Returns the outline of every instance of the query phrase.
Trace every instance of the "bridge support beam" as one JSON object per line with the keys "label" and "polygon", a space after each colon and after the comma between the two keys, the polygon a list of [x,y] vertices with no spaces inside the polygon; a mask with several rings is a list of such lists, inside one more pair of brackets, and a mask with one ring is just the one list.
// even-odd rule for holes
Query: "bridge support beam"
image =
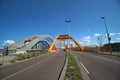
{"label": "bridge support beam", "polygon": [[51,53],[56,51],[55,44],[57,40],[60,40],[60,48],[61,46],[61,40],[64,40],[64,44],[65,44],[65,40],[70,38],[78,47],[81,51],[85,51],[85,48],[84,48],[73,38],[69,35],[65,34],[67,35],[57,35],[56,37],[50,46],[51,47],[47,50],[50,52],[51,52]]}

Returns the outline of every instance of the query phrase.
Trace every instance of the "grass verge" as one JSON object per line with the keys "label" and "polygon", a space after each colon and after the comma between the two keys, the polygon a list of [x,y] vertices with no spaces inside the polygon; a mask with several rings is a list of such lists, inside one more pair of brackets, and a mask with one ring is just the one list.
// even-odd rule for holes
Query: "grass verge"
{"label": "grass verge", "polygon": [[28,54],[30,53],[26,54],[27,53],[23,54],[18,54],[14,57],[16,58],[12,58],[11,60],[8,61],[11,63],[16,63],[18,61],[25,60],[30,58],[39,56],[40,55],[44,54],[44,52],[42,53],[34,53]]}
{"label": "grass verge", "polygon": [[8,61],[11,63],[16,63],[16,59],[12,59]]}
{"label": "grass verge", "polygon": [[78,66],[77,63],[77,62],[73,54],[69,53],[68,54],[68,59],[67,70],[65,75],[64,80],[83,80]]}

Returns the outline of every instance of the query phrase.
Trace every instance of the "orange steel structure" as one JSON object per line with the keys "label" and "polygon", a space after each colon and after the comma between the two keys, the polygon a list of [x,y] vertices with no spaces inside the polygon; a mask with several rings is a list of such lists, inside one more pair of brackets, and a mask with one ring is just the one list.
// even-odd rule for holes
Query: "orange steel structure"
{"label": "orange steel structure", "polygon": [[[60,40],[61,43],[61,40],[64,40],[64,45],[65,43],[66,38],[67,39],[71,39],[78,47],[81,51],[85,51],[85,48],[84,48],[73,38],[69,35],[67,34],[63,35],[57,35],[56,37],[50,46],[51,47],[47,50],[52,53],[53,52],[57,51],[58,49],[55,48],[55,44],[57,40]],[[61,44],[60,45],[61,47]]]}

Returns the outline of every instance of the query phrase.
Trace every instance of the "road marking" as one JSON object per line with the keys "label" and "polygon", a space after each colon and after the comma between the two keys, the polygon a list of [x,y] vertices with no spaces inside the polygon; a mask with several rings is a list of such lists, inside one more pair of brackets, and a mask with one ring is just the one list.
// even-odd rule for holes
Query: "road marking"
{"label": "road marking", "polygon": [[48,60],[58,54],[54,54],[54,55],[41,61],[28,67],[22,70],[10,75],[5,78],[1,79],[4,80],[5,80],[16,75],[25,71],[41,63],[47,60]]}
{"label": "road marking", "polygon": [[88,75],[89,73],[89,72],[83,64],[81,61],[80,63],[83,67],[84,69],[87,73]]}

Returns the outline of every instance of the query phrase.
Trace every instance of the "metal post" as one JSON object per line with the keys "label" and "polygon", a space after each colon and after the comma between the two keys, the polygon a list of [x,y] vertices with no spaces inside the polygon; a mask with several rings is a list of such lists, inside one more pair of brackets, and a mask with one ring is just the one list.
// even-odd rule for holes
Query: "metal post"
{"label": "metal post", "polygon": [[4,49],[3,53],[2,57],[3,56],[2,60],[2,64],[3,66],[5,62],[5,58],[6,48],[4,44],[4,48],[3,51]]}
{"label": "metal post", "polygon": [[65,47],[65,39],[64,41],[64,49]]}
{"label": "metal post", "polygon": [[60,41],[60,48],[61,50],[61,45],[62,43],[60,39]]}
{"label": "metal post", "polygon": [[70,51],[71,53],[71,49],[70,40],[70,31],[69,27],[70,29],[70,24],[69,23],[72,21],[70,20],[65,20],[66,24],[67,22],[68,24],[67,28],[68,26],[68,32],[69,44]]}
{"label": "metal post", "polygon": [[110,38],[107,26],[106,22],[105,17],[101,17],[102,20],[103,18],[105,26],[107,35],[108,41],[108,43],[110,47],[111,51],[110,51],[112,55],[112,47],[110,42],[111,38]]}

